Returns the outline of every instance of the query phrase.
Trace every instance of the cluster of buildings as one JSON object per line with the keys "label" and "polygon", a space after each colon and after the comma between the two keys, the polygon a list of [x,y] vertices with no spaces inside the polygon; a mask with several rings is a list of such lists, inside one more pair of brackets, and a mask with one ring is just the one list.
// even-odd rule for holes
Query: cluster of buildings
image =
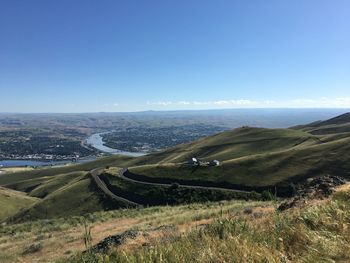
{"label": "cluster of buildings", "polygon": [[220,162],[218,160],[204,161],[197,159],[199,158],[192,157],[188,162],[189,165],[196,166],[219,166],[220,164]]}
{"label": "cluster of buildings", "polygon": [[8,160],[8,159],[15,160],[35,160],[42,161],[67,160],[76,161],[81,157],[78,155],[63,155],[43,154],[34,154],[20,155],[16,154],[2,155],[0,153],[0,161],[1,159]]}

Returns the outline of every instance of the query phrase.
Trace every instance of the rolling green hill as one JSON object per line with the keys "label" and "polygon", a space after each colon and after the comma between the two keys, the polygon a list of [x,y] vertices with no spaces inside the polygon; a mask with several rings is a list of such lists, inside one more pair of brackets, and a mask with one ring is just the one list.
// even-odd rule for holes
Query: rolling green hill
{"label": "rolling green hill", "polygon": [[336,117],[325,121],[320,121],[311,123],[306,125],[302,125],[294,127],[294,129],[296,129],[308,132],[315,135],[319,135],[336,134],[346,133],[350,132],[350,113],[346,113],[344,114]]}
{"label": "rolling green hill", "polygon": [[75,215],[81,215],[97,211],[104,210],[103,202],[100,195],[95,191],[91,187],[89,178],[84,178],[66,186],[60,188],[49,195],[48,196],[27,209],[17,214],[13,220],[18,221],[30,220],[43,218],[64,217]]}
{"label": "rolling green hill", "polygon": [[244,127],[221,133],[216,135],[203,138],[193,142],[180,145],[170,149],[146,156],[138,158],[138,160],[131,162],[137,164],[164,163],[174,163],[187,161],[190,157],[196,157],[205,160],[218,159],[222,161],[254,154],[263,153],[282,150],[303,145],[315,144],[318,140],[318,138],[306,132],[288,129],[269,129],[259,128]]}
{"label": "rolling green hill", "polygon": [[[139,181],[170,184],[176,182],[185,185],[228,188],[234,189],[262,191],[268,189],[276,189],[279,195],[290,194],[292,184],[312,177],[326,174],[337,175],[350,178],[350,134],[347,130],[350,125],[348,113],[326,121],[320,121],[287,129],[272,129],[244,127],[221,133],[155,153],[136,158],[118,155],[98,159],[88,163],[59,167],[45,168],[0,175],[0,185],[25,192],[30,196],[39,198],[32,206],[16,215],[15,218],[42,218],[75,215],[97,211],[113,209],[128,206],[119,200],[112,200],[91,177],[90,171],[97,168],[114,167],[124,168],[128,167],[131,175]],[[168,186],[162,187],[126,182],[126,178],[112,177],[107,178],[105,183],[113,193],[132,201],[139,201],[143,204],[161,204],[157,201],[157,197],[168,198]],[[220,166],[212,167],[205,166],[195,167],[185,164],[193,156],[205,161],[216,159],[220,161]]]}
{"label": "rolling green hill", "polygon": [[80,171],[52,176],[46,176],[20,181],[8,186],[22,191],[26,191],[28,195],[22,192],[17,192],[22,194],[28,198],[32,198],[35,202],[23,204],[17,214],[12,213],[11,221],[20,221],[47,218],[60,217],[66,217],[76,215],[81,215],[97,211],[108,210],[127,207],[127,204],[113,200],[99,189],[89,173]]}
{"label": "rolling green hill", "polygon": [[289,149],[282,151],[251,155],[234,159],[223,161],[222,165],[215,167],[201,167],[195,168],[187,165],[177,164],[160,164],[136,166],[128,169],[133,173],[153,178],[167,178],[175,180],[187,180],[227,184],[255,187],[271,186],[285,182],[287,183],[307,177],[315,176],[325,174],[333,174],[343,176],[350,177],[350,137],[343,139],[315,145]]}
{"label": "rolling green hill", "polygon": [[32,197],[29,196],[22,192],[20,192],[6,188],[0,187],[0,222],[8,217],[13,215],[19,212],[20,210],[32,205],[39,201],[39,199]]}
{"label": "rolling green hill", "polygon": [[118,163],[125,165],[129,165],[135,161],[135,158],[127,156],[119,155],[115,155],[102,158],[89,162],[81,164],[70,165],[57,167],[47,167],[39,168],[29,171],[24,171],[13,173],[0,174],[0,186],[10,186],[30,179],[31,180],[35,179],[39,180],[45,180],[50,179],[50,177],[73,172],[85,171],[86,172],[99,167],[112,166]]}
{"label": "rolling green hill", "polygon": [[[140,179],[152,182],[162,182],[171,180],[183,183],[215,184],[235,188],[262,188],[275,185],[286,186],[309,177],[325,174],[331,174],[350,177],[350,133],[346,132],[349,120],[349,114],[345,114],[327,121],[317,122],[288,129],[241,128],[226,132],[191,143],[183,145],[155,154],[158,162],[144,165],[138,165],[129,168],[130,172]],[[193,167],[180,163],[191,157],[198,157],[205,160],[218,159],[223,163],[217,167]]]}
{"label": "rolling green hill", "polygon": [[347,123],[350,123],[350,113],[347,113],[340,115],[333,118],[329,119],[325,121],[320,122],[315,126],[321,127],[319,126],[335,125],[339,125]]}
{"label": "rolling green hill", "polygon": [[2,174],[0,176],[0,185],[14,190],[21,191],[36,200],[35,204],[33,203],[27,203],[20,208],[24,208],[15,215],[6,213],[10,216],[12,221],[20,221],[44,218],[61,217],[65,217],[75,215],[80,215],[97,211],[108,210],[127,207],[127,204],[113,200],[97,187],[91,176],[88,172],[97,167],[104,167],[119,161],[126,164],[134,158],[124,156],[112,156],[103,158],[84,164],[72,165],[60,167],[40,168],[33,170]]}

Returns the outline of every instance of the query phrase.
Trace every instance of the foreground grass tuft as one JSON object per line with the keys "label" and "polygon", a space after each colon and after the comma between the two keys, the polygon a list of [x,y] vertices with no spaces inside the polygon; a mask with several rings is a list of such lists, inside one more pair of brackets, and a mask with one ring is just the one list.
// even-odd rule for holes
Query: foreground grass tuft
{"label": "foreground grass tuft", "polygon": [[330,201],[325,201],[302,208],[298,208],[282,213],[272,213],[265,217],[259,218],[226,214],[204,228],[192,231],[185,235],[172,236],[145,247],[132,250],[117,249],[108,255],[89,255],[89,259],[79,256],[69,262],[177,262],[350,262],[350,192],[337,192]]}

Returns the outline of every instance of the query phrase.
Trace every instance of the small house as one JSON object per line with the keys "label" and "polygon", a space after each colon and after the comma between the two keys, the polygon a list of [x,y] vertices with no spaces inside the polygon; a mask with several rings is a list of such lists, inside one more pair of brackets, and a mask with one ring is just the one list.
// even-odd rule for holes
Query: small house
{"label": "small house", "polygon": [[219,166],[220,164],[221,163],[217,160],[213,160],[209,162],[209,166]]}
{"label": "small house", "polygon": [[199,163],[198,159],[193,157],[194,158],[191,158],[188,162],[188,164],[194,166],[199,165]]}

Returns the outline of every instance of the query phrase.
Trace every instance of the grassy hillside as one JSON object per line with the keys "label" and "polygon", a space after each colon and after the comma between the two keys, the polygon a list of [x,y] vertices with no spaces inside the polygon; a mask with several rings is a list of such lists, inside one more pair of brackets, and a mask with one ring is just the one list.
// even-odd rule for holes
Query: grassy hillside
{"label": "grassy hillside", "polygon": [[[183,184],[226,187],[236,189],[261,191],[267,188],[271,190],[277,189],[278,194],[286,195],[291,193],[291,184],[310,177],[326,174],[350,177],[350,134],[342,130],[348,123],[348,114],[327,121],[314,123],[289,129],[271,129],[243,127],[204,138],[190,143],[182,144],[166,150],[136,158],[118,155],[101,158],[89,163],[49,168],[45,168],[0,175],[0,185],[26,192],[31,196],[42,198],[36,205],[26,211],[26,218],[39,218],[61,216],[66,216],[112,208],[125,207],[123,203],[113,202],[95,187],[88,173],[92,169],[109,167],[128,167],[133,174],[140,176],[141,180],[159,183],[169,183],[176,182]],[[142,186],[128,182],[120,178],[111,178],[109,187],[116,193],[133,200],[139,200],[143,204],[162,204],[161,200],[167,200],[171,203],[178,203],[170,198],[195,195],[189,191],[179,193],[175,191],[173,197],[169,197],[168,188],[152,186]],[[183,164],[192,156],[206,160],[218,159],[222,164],[217,167],[192,167]],[[333,130],[331,134],[316,133],[312,134],[315,129],[326,131],[331,125]],[[186,202],[192,198],[183,198]],[[86,204],[79,201],[86,200]],[[195,198],[191,201],[200,201]],[[227,196],[222,199],[232,198]],[[207,200],[218,200],[213,198]]]}
{"label": "grassy hillside", "polygon": [[89,171],[95,168],[115,165],[116,163],[127,166],[132,162],[135,158],[127,156],[117,155],[102,158],[89,162],[81,164],[61,166],[62,167],[44,167],[29,171],[22,171],[9,174],[0,174],[0,185],[2,186],[6,185],[10,185],[30,179],[42,178],[46,178],[57,175],[80,171]]}
{"label": "grassy hillside", "polygon": [[188,203],[214,201],[237,199],[251,199],[256,200],[260,198],[260,195],[256,193],[254,194],[224,190],[225,189],[220,190],[214,189],[181,187],[183,186],[175,184],[163,185],[149,185],[126,180],[112,174],[107,171],[100,176],[106,183],[109,189],[120,196],[132,201],[146,206],[151,205],[164,205],[168,204],[170,205]]}
{"label": "grassy hillside", "polygon": [[219,159],[221,161],[259,153],[283,150],[292,147],[317,143],[317,137],[305,132],[286,129],[269,129],[259,128],[243,127],[204,138],[190,143],[179,145],[173,148],[161,152],[138,158],[130,164],[174,163],[187,161],[190,157],[197,157],[204,160]]}
{"label": "grassy hillside", "polygon": [[245,127],[222,133],[201,139],[197,141],[180,145],[170,149],[156,153],[136,158],[121,156],[112,156],[99,159],[95,161],[83,164],[67,166],[55,168],[44,168],[31,171],[19,172],[11,174],[0,175],[0,185],[22,190],[26,191],[31,190],[36,187],[44,181],[48,180],[52,176],[80,171],[88,171],[95,168],[108,166],[127,167],[142,165],[155,164],[178,163],[187,161],[190,157],[197,157],[206,160],[217,159],[221,161],[237,159],[253,155],[262,154],[266,154],[292,149],[296,149],[320,143],[320,138],[306,132],[302,131],[287,129],[275,129],[253,128]]}
{"label": "grassy hillside", "polygon": [[83,179],[84,177],[87,173],[85,172],[72,172],[70,173],[62,174],[55,176],[45,177],[46,180],[42,182],[39,186],[33,189],[29,194],[32,196],[42,198],[46,197],[46,196],[55,192],[65,187],[66,186],[73,184]]}
{"label": "grassy hillside", "polygon": [[31,220],[41,218],[52,218],[56,216],[61,216],[66,217],[68,216],[84,214],[101,210],[104,210],[98,196],[94,192],[90,190],[90,179],[84,179],[65,187],[61,188],[57,191],[52,193],[44,199],[25,211],[21,213],[16,215],[16,219],[20,219],[21,221],[30,219]]}
{"label": "grassy hillside", "polygon": [[[349,202],[350,186],[327,200],[304,200],[303,205],[281,213],[275,210],[278,200],[271,202],[260,202],[232,200],[213,203],[208,201],[245,197],[228,190],[214,190],[213,186],[227,187],[250,190],[276,189],[278,194],[291,188],[291,184],[316,176],[327,174],[350,178],[350,133],[343,130],[348,124],[347,115],[340,118],[287,129],[269,129],[244,127],[205,138],[156,153],[136,158],[121,156],[111,156],[84,164],[22,171],[0,175],[0,185],[23,191],[28,194],[0,188],[0,206],[6,208],[0,217],[12,216],[4,225],[0,224],[0,262],[52,262],[60,258],[66,262],[212,262],[216,260],[230,262],[290,262],[350,262]],[[75,255],[111,235],[122,233],[129,230],[136,231],[139,235],[105,254],[88,253]],[[217,159],[221,162],[220,166],[211,167],[205,166],[194,167],[184,164],[191,156],[207,160]],[[128,205],[123,198],[145,205],[171,204],[176,206],[127,209]],[[117,172],[123,167],[128,167],[131,174],[122,175]],[[203,185],[207,188],[186,188],[184,184]],[[124,176],[138,176],[139,182],[129,179]],[[193,204],[177,205],[184,202]],[[122,199],[113,198],[113,194]]]}
{"label": "grassy hillside", "polygon": [[1,187],[0,188],[0,222],[8,217],[13,215],[19,212],[20,210],[32,205],[39,201],[39,199],[32,197],[29,196],[24,193]]}
{"label": "grassy hillside", "polygon": [[[95,244],[107,237],[116,234],[129,230],[137,229],[144,232],[144,240],[139,240],[134,244],[142,245],[163,236],[176,235],[190,231],[203,226],[223,215],[238,213],[242,215],[245,208],[252,209],[254,213],[265,213],[265,211],[271,211],[271,202],[264,202],[242,201],[232,200],[234,201],[213,202],[198,204],[171,206],[158,206],[140,209],[125,209],[103,212],[97,212],[82,216],[77,216],[65,218],[60,218],[46,219],[15,224],[0,225],[0,262],[4,263],[25,262],[56,262],[59,258],[63,258],[61,262],[67,262],[71,256],[86,249],[84,242],[85,233],[84,224],[89,228],[91,232],[92,244]],[[30,247],[36,245],[39,247],[38,251],[33,251],[29,253],[25,253]],[[78,262],[96,262],[98,261],[81,260]]]}
{"label": "grassy hillside", "polygon": [[134,244],[130,241],[105,253],[98,254],[93,252],[71,258],[68,262],[72,263],[85,261],[100,262],[150,262],[260,262],[350,262],[350,231],[347,227],[350,223],[350,190],[348,186],[347,190],[338,192],[329,199],[317,202],[280,213],[265,208],[260,210],[255,209],[247,210],[243,213],[232,212],[224,213],[215,220],[181,235],[177,234],[176,230],[152,240],[145,244],[140,237]]}
{"label": "grassy hillside", "polygon": [[78,172],[74,172],[63,174],[58,174],[54,176],[49,176],[33,177],[29,175],[26,180],[16,181],[12,183],[4,185],[8,188],[14,189],[20,191],[26,192],[31,196],[43,198],[48,194],[56,190],[65,185],[70,183],[75,180],[80,179],[88,172],[79,171]]}
{"label": "grassy hillside", "polygon": [[35,204],[31,206],[27,206],[18,213],[12,216],[11,220],[16,222],[21,221],[45,218],[62,217],[66,217],[85,214],[99,211],[108,210],[126,207],[128,205],[123,202],[112,200],[101,191],[92,179],[91,175],[85,172],[74,172],[76,173],[71,173],[23,181],[16,186],[23,186],[27,187],[29,181],[31,184],[33,180],[37,183],[38,179],[42,180],[39,185],[29,192],[29,195],[35,197],[40,197]]}
{"label": "grassy hillside", "polygon": [[[208,183],[238,187],[262,187],[273,186],[277,184],[286,186],[291,182],[302,180],[309,177],[325,174],[330,174],[350,177],[350,133],[346,132],[350,126],[349,113],[330,120],[297,127],[303,130],[283,129],[241,128],[213,136],[188,144],[179,146],[154,155],[158,162],[144,165],[137,165],[128,168],[132,173],[139,175],[142,180],[155,182],[176,181],[180,183]],[[190,157],[198,157],[205,160],[218,159],[223,163],[218,167],[190,167],[180,163]]]}
{"label": "grassy hillside", "polygon": [[302,125],[294,127],[292,128],[295,129],[305,131],[315,135],[337,134],[342,133],[349,133],[350,131],[350,113],[346,113],[344,114],[336,117],[325,121],[320,121],[311,123],[306,125]]}
{"label": "grassy hillside", "polygon": [[221,166],[215,167],[194,167],[178,164],[162,164],[138,166],[129,168],[132,173],[138,174],[154,178],[166,178],[184,180],[193,180],[226,183],[249,186],[266,186],[273,185],[284,182],[322,174],[331,174],[350,177],[350,138],[346,138],[335,141],[306,147],[295,148],[277,152],[252,155],[224,161]]}
{"label": "grassy hillside", "polygon": [[350,113],[347,113],[340,115],[333,118],[329,119],[325,121],[319,122],[316,126],[321,127],[319,126],[336,125],[340,125],[348,123],[350,123]]}
{"label": "grassy hillside", "polygon": [[[276,212],[277,202],[228,201],[174,206],[162,206],[139,209],[133,209],[98,212],[82,216],[41,220],[16,224],[0,225],[0,261],[5,263],[22,262],[57,262],[73,263],[78,262],[192,262],[328,262],[348,262],[350,258],[350,234],[348,226],[350,222],[350,184],[342,186],[331,198],[320,200],[310,200],[305,205],[281,212]],[[79,253],[113,235],[126,233],[131,230],[140,233],[133,238],[126,238],[119,247],[112,244],[110,249],[103,253]],[[91,244],[85,247],[84,241],[91,238]],[[85,224],[90,234],[85,233]]]}

